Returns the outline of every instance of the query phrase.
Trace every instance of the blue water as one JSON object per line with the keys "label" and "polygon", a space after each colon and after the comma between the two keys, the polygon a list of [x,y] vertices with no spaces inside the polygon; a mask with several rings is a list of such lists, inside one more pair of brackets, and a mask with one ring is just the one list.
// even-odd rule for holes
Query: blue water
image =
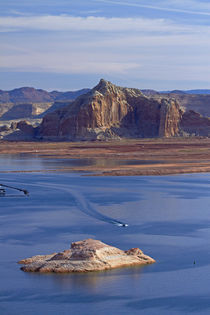
{"label": "blue water", "polygon": [[[93,159],[87,158],[79,159],[57,158],[53,158],[41,157],[38,153],[37,155],[31,154],[26,154],[15,154],[14,155],[6,154],[0,155],[0,172],[15,171],[26,171],[55,170],[60,169],[60,170],[74,167],[85,166],[91,166],[95,165],[105,167],[110,167],[124,165],[137,165],[154,164],[158,161],[152,160],[132,160],[128,159],[118,160],[111,158],[107,159],[103,158],[98,159],[92,158]],[[164,163],[164,161],[159,161],[160,163]]]}
{"label": "blue water", "polygon": [[[47,314],[106,315],[111,314],[210,314],[210,174],[201,174],[152,177],[98,177],[82,176],[82,173],[46,173],[2,173],[0,182],[29,190],[31,196],[25,197],[19,192],[8,190],[9,197],[0,197],[0,314],[14,315]],[[153,265],[85,274],[48,274],[24,273],[19,269],[18,260],[38,254],[46,254],[61,251],[70,247],[69,243],[86,238],[94,238],[122,249],[139,247],[147,254],[155,258],[157,262]],[[125,228],[113,224],[113,219],[130,225]],[[16,159],[12,161],[15,169]],[[47,160],[41,165],[47,165]]]}

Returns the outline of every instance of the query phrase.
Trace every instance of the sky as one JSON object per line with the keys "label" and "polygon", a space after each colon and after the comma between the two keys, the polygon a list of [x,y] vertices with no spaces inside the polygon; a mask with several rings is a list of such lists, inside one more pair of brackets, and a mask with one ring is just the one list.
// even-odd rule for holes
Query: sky
{"label": "sky", "polygon": [[103,78],[121,86],[133,87],[141,89],[169,90],[180,89],[210,89],[210,0],[121,0],[18,0],[0,0],[0,89],[7,90],[24,86],[31,86],[42,89],[67,91],[94,87],[102,77]]}

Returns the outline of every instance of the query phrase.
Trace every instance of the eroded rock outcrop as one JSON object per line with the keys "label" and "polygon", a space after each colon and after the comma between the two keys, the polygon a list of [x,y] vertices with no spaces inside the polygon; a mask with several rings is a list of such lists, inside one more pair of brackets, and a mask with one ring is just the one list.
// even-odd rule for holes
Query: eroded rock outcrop
{"label": "eroded rock outcrop", "polygon": [[45,116],[40,127],[40,137],[48,139],[83,140],[89,140],[113,138],[126,137],[130,138],[147,137],[165,137],[179,135],[178,125],[182,114],[182,111],[175,100],[164,98],[157,100],[144,96],[139,89],[122,88],[115,85],[110,82],[101,79],[98,85],[88,93],[79,97],[68,106]]}
{"label": "eroded rock outcrop", "polygon": [[135,248],[125,251],[119,249],[108,245],[100,241],[91,239],[86,239],[86,240],[75,242],[71,244],[71,249],[49,255],[41,255],[22,260],[18,263],[25,265],[20,268],[24,271],[45,273],[50,272],[62,273],[73,272],[82,272],[106,270],[116,268],[137,265],[153,264],[156,260],[146,255],[139,249]]}
{"label": "eroded rock outcrop", "polygon": [[13,141],[23,141],[34,140],[36,139],[37,127],[34,123],[34,125],[32,125],[28,122],[24,120],[23,122],[22,120],[18,122],[14,121],[9,125],[6,125],[0,126],[0,139],[8,140]]}
{"label": "eroded rock outcrop", "polygon": [[197,136],[202,136],[209,137],[210,135],[210,118],[202,116],[202,115],[192,110],[188,111],[187,111],[183,114],[182,119],[180,123],[180,129],[187,134]]}

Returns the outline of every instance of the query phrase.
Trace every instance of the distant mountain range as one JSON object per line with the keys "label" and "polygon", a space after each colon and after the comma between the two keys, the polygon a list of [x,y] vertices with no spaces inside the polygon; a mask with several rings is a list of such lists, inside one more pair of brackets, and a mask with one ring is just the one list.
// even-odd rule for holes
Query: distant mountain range
{"label": "distant mountain range", "polygon": [[40,89],[36,89],[32,87],[23,87],[15,89],[8,91],[6,91],[0,90],[0,103],[42,103],[58,101],[71,100],[73,100],[79,96],[89,91],[89,89],[83,89],[75,91],[62,92],[56,91],[48,92],[44,90]]}
{"label": "distant mountain range", "polygon": [[56,91],[48,92],[44,90],[40,89],[36,89],[31,87],[21,87],[10,91],[6,91],[0,90],[0,120],[9,120],[35,118],[41,118],[43,115],[63,106],[74,100],[79,96],[88,92],[90,89],[83,89],[75,91],[62,92]]}
{"label": "distant mountain range", "polygon": [[[91,90],[86,88],[75,91],[65,91],[67,92],[53,91],[49,92],[45,90],[41,89],[36,89],[32,87],[22,87],[18,88],[8,91],[0,90],[0,103],[16,103],[14,104],[23,103],[44,103],[58,101],[70,101],[75,99],[79,96],[83,94],[87,93]],[[162,91],[158,91],[150,89],[141,89],[142,93],[147,96],[161,94],[177,94],[181,95],[186,94],[196,94],[205,95],[203,94],[210,95],[210,89],[202,89],[188,90],[186,91],[182,90]]]}
{"label": "distant mountain range", "polygon": [[167,92],[164,93],[168,93],[183,94],[203,94],[201,95],[206,94],[210,94],[210,89],[197,89],[193,90],[174,90]]}
{"label": "distant mountain range", "polygon": [[210,89],[203,89],[187,90],[176,90],[162,91],[158,91],[151,89],[141,89],[141,90],[144,95],[148,95],[163,94],[190,94],[209,95],[210,93]]}

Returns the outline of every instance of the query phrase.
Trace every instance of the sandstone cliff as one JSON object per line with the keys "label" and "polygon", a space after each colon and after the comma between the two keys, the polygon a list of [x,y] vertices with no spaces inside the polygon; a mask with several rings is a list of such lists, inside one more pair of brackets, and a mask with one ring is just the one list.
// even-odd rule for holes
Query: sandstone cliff
{"label": "sandstone cliff", "polygon": [[155,260],[148,256],[144,254],[140,249],[136,248],[131,249],[127,251],[124,251],[101,242],[101,241],[90,239],[77,242],[71,244],[71,249],[62,252],[49,255],[41,255],[22,260],[18,263],[25,265],[20,268],[24,271],[45,273],[50,272],[62,273],[71,272],[83,272],[104,270],[135,265],[141,265],[150,264],[155,262]]}
{"label": "sandstone cliff", "polygon": [[180,129],[187,134],[193,135],[196,136],[202,136],[209,137],[210,135],[210,118],[204,117],[198,113],[191,110],[189,111],[187,111],[183,114],[182,119],[180,122]]}
{"label": "sandstone cliff", "polygon": [[[41,114],[49,109],[52,105],[52,103],[25,103],[21,104],[16,104],[12,106],[1,115],[0,116],[0,120],[7,121],[9,120],[22,119],[22,118],[29,119],[37,117]],[[0,108],[3,107],[5,108],[5,106],[1,104],[0,103]]]}
{"label": "sandstone cliff", "polygon": [[[159,100],[157,99],[166,98],[172,98],[177,100],[177,101],[183,109],[187,111],[192,110],[206,117],[210,117],[210,97],[209,93],[207,94],[192,94],[187,92],[175,90],[167,93],[162,93],[152,90],[141,90],[144,95]],[[208,90],[203,90],[207,93]]]}
{"label": "sandstone cliff", "polygon": [[20,120],[22,121],[12,121],[11,123],[3,125],[0,125],[0,139],[11,141],[27,141],[31,140],[32,141],[36,139],[36,137],[38,129],[37,125],[39,125],[40,121],[41,120],[37,120],[29,123],[29,122],[25,120]]}
{"label": "sandstone cliff", "polygon": [[131,138],[148,137],[167,137],[179,135],[179,123],[183,113],[176,100],[166,98],[156,99],[149,98],[143,95],[140,90],[119,87],[109,82],[102,79],[97,86],[88,93],[79,97],[73,102],[66,107],[49,114],[45,116],[40,127],[40,137],[45,139],[82,140],[90,140],[125,137]]}

